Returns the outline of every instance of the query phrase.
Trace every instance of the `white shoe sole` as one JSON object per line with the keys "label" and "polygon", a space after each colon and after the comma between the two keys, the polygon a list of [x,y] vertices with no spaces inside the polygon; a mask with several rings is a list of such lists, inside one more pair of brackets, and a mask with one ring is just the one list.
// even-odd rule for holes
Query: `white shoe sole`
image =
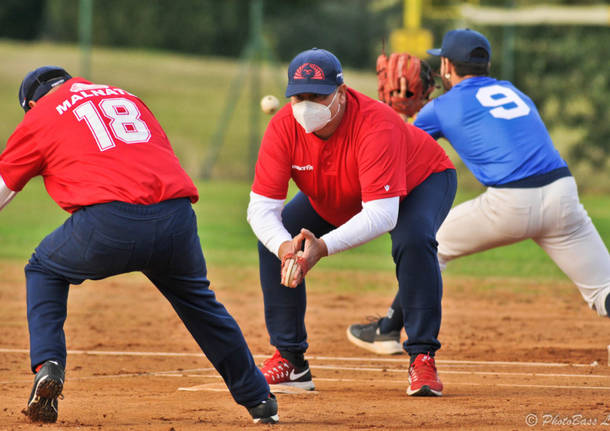
{"label": "white shoe sole", "polygon": [[415,391],[412,390],[410,386],[408,387],[406,391],[408,396],[442,396],[442,391],[436,391],[432,389],[427,385],[424,385],[419,389]]}
{"label": "white shoe sole", "polygon": [[357,346],[377,354],[389,355],[402,354],[403,350],[401,343],[394,341],[385,341],[369,343],[361,340],[352,335],[349,326],[346,331],[348,340]]}
{"label": "white shoe sole", "polygon": [[275,424],[279,422],[279,415],[276,414],[266,418],[259,418],[253,419],[254,424],[255,423],[270,424]]}
{"label": "white shoe sole", "polygon": [[273,388],[276,387],[292,387],[307,391],[311,391],[315,390],[315,386],[313,382],[314,381],[308,381],[304,382],[286,382],[274,384],[269,384],[272,389],[272,392],[274,392]]}

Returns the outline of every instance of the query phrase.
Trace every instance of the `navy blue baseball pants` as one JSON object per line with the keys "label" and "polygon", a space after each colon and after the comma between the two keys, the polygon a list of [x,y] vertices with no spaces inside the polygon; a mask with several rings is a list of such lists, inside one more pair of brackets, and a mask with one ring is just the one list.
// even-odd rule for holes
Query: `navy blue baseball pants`
{"label": "navy blue baseball pants", "polygon": [[[405,350],[411,355],[428,352],[432,354],[441,347],[438,338],[441,321],[442,280],[437,255],[436,233],[451,208],[455,196],[457,181],[455,170],[450,169],[432,175],[408,194],[400,203],[397,226],[390,232],[392,243],[392,254],[396,267],[396,274],[399,285],[399,296],[404,314],[404,324],[408,339],[405,343]],[[306,294],[305,281],[295,288],[288,288],[280,284],[281,261],[260,242],[258,246],[261,284],[263,292],[266,323],[272,345],[284,351],[303,352],[308,348],[307,335],[305,326]],[[300,192],[283,208],[282,217],[284,225],[293,237],[306,227],[318,237],[336,228],[316,213],[305,195]]]}
{"label": "navy blue baseball pants", "polygon": [[114,202],[84,207],[76,212],[60,227],[45,238],[36,249],[25,268],[27,291],[27,312],[30,337],[30,355],[32,369],[46,360],[56,360],[66,367],[66,345],[63,325],[66,318],[69,284],[79,284],[88,279],[96,280],[123,273],[142,271],[169,301],[207,357],[222,376],[236,402],[247,407],[255,406],[268,397],[269,387],[264,377],[255,364],[239,326],[223,305],[216,300],[214,292],[210,290],[205,261],[197,231],[196,217],[189,200],[185,198],[165,201],[154,205],[137,205],[119,202]]}

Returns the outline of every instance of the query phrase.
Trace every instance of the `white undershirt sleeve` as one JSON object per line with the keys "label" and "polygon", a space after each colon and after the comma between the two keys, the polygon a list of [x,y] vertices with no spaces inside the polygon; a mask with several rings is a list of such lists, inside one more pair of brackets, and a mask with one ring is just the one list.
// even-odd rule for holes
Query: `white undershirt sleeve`
{"label": "white undershirt sleeve", "polygon": [[362,210],[345,223],[339,227],[320,237],[326,244],[328,251],[328,256],[345,250],[350,249],[367,242],[393,229],[396,225],[398,219],[399,201],[399,196],[390,198],[380,199],[362,203]]}
{"label": "white undershirt sleeve", "polygon": [[16,194],[17,193],[13,191],[8,188],[5,183],[2,177],[0,175],[0,211],[11,201]]}
{"label": "white undershirt sleeve", "polygon": [[273,253],[278,256],[279,247],[283,242],[292,240],[290,233],[284,228],[281,218],[281,212],[284,206],[284,200],[271,199],[250,191],[250,200],[247,211],[247,219],[256,237]]}

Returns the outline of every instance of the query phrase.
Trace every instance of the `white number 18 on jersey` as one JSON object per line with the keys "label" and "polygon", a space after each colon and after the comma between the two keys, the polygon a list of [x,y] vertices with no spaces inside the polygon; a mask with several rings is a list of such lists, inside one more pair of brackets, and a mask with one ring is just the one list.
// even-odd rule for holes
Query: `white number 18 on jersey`
{"label": "white number 18 on jersey", "polygon": [[[112,139],[112,134],[118,140],[130,144],[147,142],[150,138],[151,134],[145,122],[140,119],[140,113],[136,104],[130,100],[125,98],[110,98],[102,100],[99,104],[99,111],[91,101],[86,102],[74,109],[74,114],[79,121],[85,120],[85,121],[94,137],[101,152],[114,147],[116,142]],[[112,133],[111,135],[100,115],[100,110],[111,120],[109,124]]]}

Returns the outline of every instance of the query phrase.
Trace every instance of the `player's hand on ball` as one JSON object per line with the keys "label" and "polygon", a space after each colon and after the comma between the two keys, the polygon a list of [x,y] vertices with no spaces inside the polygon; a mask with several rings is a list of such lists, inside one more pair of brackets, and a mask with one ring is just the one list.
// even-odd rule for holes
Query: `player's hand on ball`
{"label": "player's hand on ball", "polygon": [[274,96],[272,95],[266,95],[261,99],[260,103],[261,109],[264,113],[268,114],[272,114],[276,112],[279,108],[280,107],[280,103],[278,99]]}
{"label": "player's hand on ball", "polygon": [[282,260],[281,277],[281,284],[282,284],[288,287],[294,288],[301,283],[308,269],[305,259],[303,257],[303,252],[299,250],[296,254],[290,253],[285,254]]}
{"label": "player's hand on ball", "polygon": [[[326,244],[322,239],[316,238],[312,232],[303,228],[299,234],[294,237],[291,241],[284,242],[280,247],[279,255],[281,256],[282,265],[281,270],[281,284],[293,288],[301,284],[307,272],[323,257],[328,255],[328,250]],[[302,247],[305,251],[300,251]],[[298,250],[295,254],[294,250]]]}

